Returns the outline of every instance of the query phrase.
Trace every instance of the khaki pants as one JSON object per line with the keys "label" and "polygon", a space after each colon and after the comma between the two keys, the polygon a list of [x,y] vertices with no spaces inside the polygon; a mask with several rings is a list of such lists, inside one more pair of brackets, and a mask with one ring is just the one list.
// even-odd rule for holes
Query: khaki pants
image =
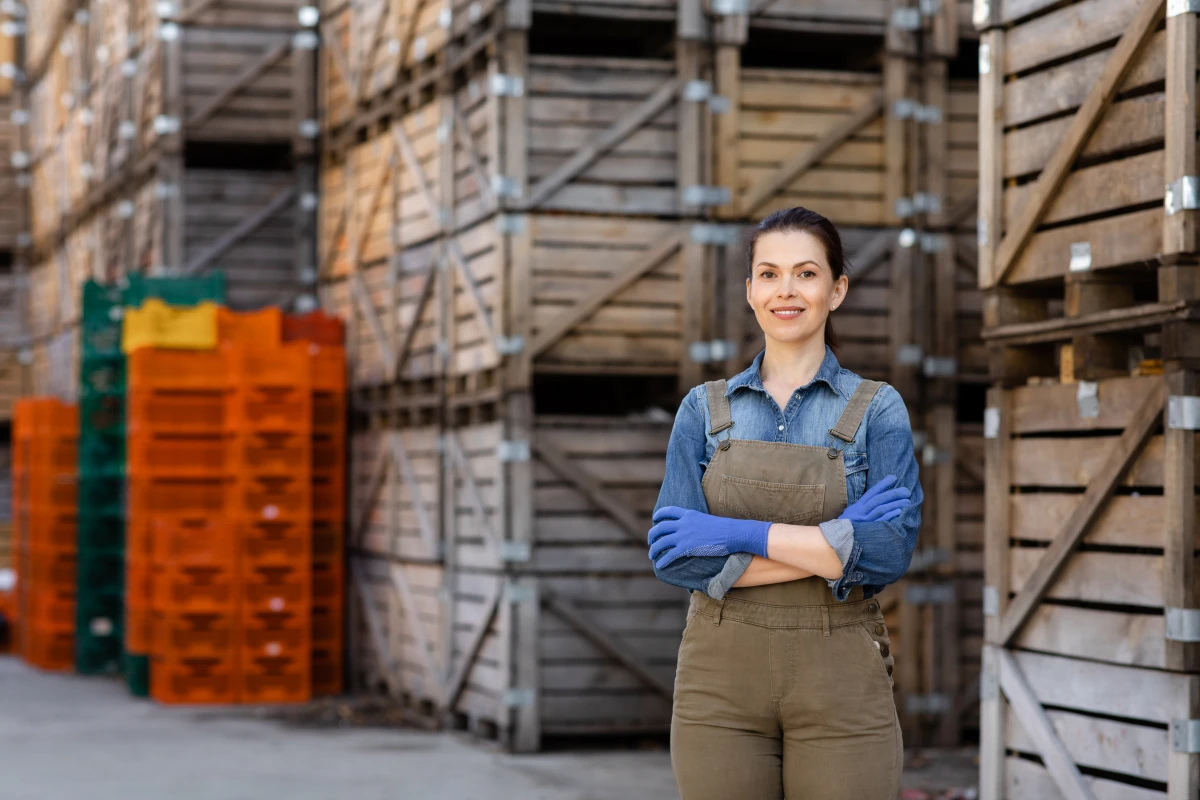
{"label": "khaki pants", "polygon": [[679,655],[671,736],[672,764],[682,800],[894,800],[903,763],[903,743],[892,694],[890,645],[878,603],[873,600],[830,605],[778,606],[727,598],[721,603],[695,591]]}

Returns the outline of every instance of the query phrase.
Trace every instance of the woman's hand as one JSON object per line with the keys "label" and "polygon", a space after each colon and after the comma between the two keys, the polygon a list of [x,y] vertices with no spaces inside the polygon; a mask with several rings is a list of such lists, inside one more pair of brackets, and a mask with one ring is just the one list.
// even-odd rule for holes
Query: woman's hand
{"label": "woman's hand", "polygon": [[886,522],[897,518],[909,506],[910,490],[905,487],[892,488],[897,482],[896,475],[887,475],[876,484],[867,490],[859,500],[844,510],[838,519],[845,519],[857,522]]}
{"label": "woman's hand", "polygon": [[766,557],[769,522],[720,517],[672,506],[661,508],[654,516],[655,525],[649,530],[650,557],[657,569],[662,569],[679,558],[687,556],[726,556],[740,551]]}

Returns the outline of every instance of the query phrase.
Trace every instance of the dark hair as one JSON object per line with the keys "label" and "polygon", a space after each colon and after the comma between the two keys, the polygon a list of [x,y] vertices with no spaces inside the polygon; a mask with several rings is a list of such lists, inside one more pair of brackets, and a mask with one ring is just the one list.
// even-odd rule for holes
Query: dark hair
{"label": "dark hair", "polygon": [[[806,232],[818,239],[822,245],[835,282],[845,274],[848,266],[839,232],[831,221],[815,211],[802,207],[795,207],[774,212],[759,222],[751,231],[746,245],[746,280],[752,280],[755,248],[760,237],[765,234],[775,232]],[[832,325],[831,317],[827,317],[824,333],[826,344],[835,349],[840,346]]]}

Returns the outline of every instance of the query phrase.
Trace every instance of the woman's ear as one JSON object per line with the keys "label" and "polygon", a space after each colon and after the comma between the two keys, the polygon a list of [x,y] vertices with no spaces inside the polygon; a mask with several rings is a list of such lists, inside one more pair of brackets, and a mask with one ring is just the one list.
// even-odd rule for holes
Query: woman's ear
{"label": "woman's ear", "polygon": [[848,276],[843,275],[835,281],[833,289],[831,304],[831,310],[836,309],[844,302],[848,291],[849,281]]}
{"label": "woman's ear", "polygon": [[746,286],[746,300],[748,304],[752,306],[751,299],[751,279],[747,278],[745,282]]}

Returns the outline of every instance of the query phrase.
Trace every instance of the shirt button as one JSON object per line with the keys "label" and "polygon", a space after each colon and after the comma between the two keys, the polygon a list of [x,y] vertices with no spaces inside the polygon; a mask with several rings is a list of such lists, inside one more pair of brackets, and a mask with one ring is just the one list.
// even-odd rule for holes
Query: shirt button
{"label": "shirt button", "polygon": [[783,431],[785,428],[785,426],[781,424],[781,425],[778,426],[778,431]]}

